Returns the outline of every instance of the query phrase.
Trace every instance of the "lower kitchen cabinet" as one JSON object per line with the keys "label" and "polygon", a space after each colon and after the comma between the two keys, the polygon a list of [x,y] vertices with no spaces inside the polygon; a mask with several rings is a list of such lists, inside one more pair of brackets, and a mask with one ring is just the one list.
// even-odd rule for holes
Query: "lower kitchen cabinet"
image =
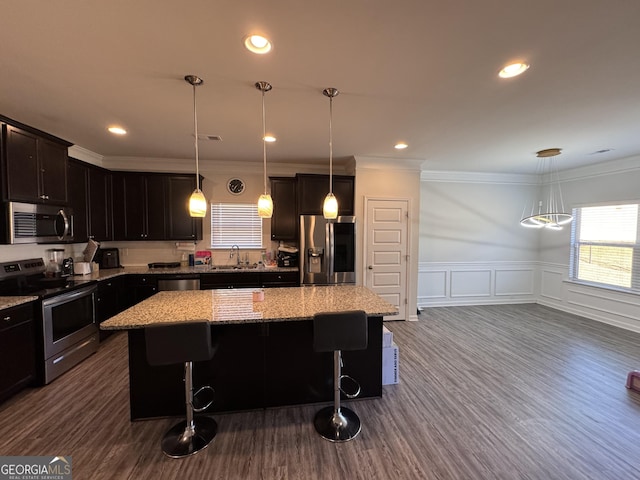
{"label": "lower kitchen cabinet", "polygon": [[228,288],[257,288],[261,286],[260,272],[254,272],[236,272],[214,273],[201,274],[200,279],[200,289],[202,290]]}
{"label": "lower kitchen cabinet", "polygon": [[300,276],[299,272],[261,272],[261,286],[265,288],[282,287],[295,287],[300,286]]}
{"label": "lower kitchen cabinet", "polygon": [[125,294],[123,307],[128,308],[146,299],[153,295],[158,291],[157,284],[157,275],[152,274],[146,275],[140,275],[134,274],[125,276]]}
{"label": "lower kitchen cabinet", "polygon": [[34,309],[34,302],[22,305],[0,311],[0,366],[0,402],[14,394],[34,381],[36,375],[35,354]]}
{"label": "lower kitchen cabinet", "polygon": [[[100,281],[98,283],[96,298],[96,319],[99,324],[124,310],[124,277],[118,276],[112,278]],[[103,341],[114,332],[107,330],[100,330],[100,341]]]}

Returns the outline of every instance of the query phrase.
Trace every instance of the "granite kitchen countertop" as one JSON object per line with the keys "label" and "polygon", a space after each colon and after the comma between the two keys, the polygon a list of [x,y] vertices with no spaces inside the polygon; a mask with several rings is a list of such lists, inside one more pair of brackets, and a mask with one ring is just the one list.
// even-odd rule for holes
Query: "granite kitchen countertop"
{"label": "granite kitchen countertop", "polygon": [[238,268],[232,265],[226,266],[214,266],[213,268],[209,266],[189,266],[173,268],[149,268],[146,266],[129,266],[120,268],[104,269],[85,275],[74,275],[74,280],[96,280],[100,281],[126,274],[161,275],[207,274],[212,273],[234,273],[257,272],[298,272],[298,267],[244,267]]}
{"label": "granite kitchen countertop", "polygon": [[20,305],[34,301],[38,300],[38,296],[0,296],[0,310]]}
{"label": "granite kitchen countertop", "polygon": [[[99,328],[107,330],[134,329],[156,324],[192,321],[205,321],[217,324],[252,323],[306,320],[312,319],[314,313],[351,310],[364,310],[368,316],[381,316],[398,314],[396,307],[381,298],[366,287],[350,285],[337,285],[335,286],[315,286],[257,289],[234,289],[179,291],[162,291],[102,323]],[[263,295],[263,300],[254,300],[254,295],[257,291],[259,296]]]}

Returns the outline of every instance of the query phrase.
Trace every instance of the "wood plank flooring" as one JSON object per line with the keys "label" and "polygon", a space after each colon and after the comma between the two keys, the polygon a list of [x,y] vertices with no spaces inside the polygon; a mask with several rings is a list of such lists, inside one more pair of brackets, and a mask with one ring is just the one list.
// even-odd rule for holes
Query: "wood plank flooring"
{"label": "wood plank flooring", "polygon": [[459,479],[640,479],[640,395],[624,388],[627,372],[640,367],[640,335],[536,305],[487,306],[431,308],[421,313],[419,322],[386,322],[400,348],[400,385],[384,386],[383,398],[346,402],[363,420],[363,432],[352,442],[336,445],[320,438],[313,430],[312,418],[318,406],[294,407],[215,416],[220,432],[208,449],[188,459],[176,460],[165,457],[160,451],[159,440],[176,419],[129,422],[126,334],[117,334],[102,344],[98,353],[46,387],[29,389],[0,405],[0,455],[72,455],[74,480],[95,479]]}

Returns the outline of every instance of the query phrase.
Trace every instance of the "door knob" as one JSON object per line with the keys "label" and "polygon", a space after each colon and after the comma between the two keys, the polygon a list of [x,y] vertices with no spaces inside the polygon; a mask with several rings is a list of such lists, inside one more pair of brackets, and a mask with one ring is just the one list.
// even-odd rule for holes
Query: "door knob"
{"label": "door knob", "polygon": [[374,269],[373,268],[373,266],[369,265],[368,268],[370,270]]}

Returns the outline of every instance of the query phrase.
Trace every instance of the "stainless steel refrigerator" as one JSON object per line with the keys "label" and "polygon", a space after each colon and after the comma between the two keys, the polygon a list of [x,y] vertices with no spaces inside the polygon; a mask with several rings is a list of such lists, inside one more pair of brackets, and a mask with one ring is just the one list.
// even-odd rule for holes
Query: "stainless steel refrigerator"
{"label": "stainless steel refrigerator", "polygon": [[328,220],[320,215],[300,215],[300,275],[302,285],[316,285],[351,284],[355,283],[356,237],[356,218],[352,216],[340,216],[333,220]]}

